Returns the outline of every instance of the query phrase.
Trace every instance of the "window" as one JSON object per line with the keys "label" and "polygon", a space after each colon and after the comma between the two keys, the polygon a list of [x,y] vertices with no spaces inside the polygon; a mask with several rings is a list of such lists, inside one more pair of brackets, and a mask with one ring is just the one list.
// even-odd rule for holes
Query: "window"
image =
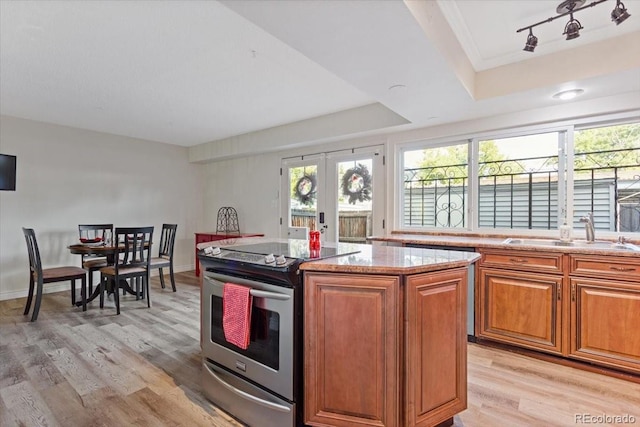
{"label": "window", "polygon": [[[640,232],[640,122],[595,127],[568,127],[558,130],[518,136],[483,138],[437,146],[402,149],[403,185],[400,225],[407,228],[425,228],[469,230],[487,229],[556,230],[568,216],[574,228],[583,228],[579,218],[593,211],[596,229],[618,232]],[[474,151],[478,153],[474,163],[468,163]]]}
{"label": "window", "polygon": [[559,191],[558,190],[558,151],[561,134],[557,132],[491,140],[479,141],[479,184],[478,223],[479,227],[519,229],[555,229],[557,224]]}
{"label": "window", "polygon": [[410,151],[404,152],[404,226],[411,226],[446,228],[463,228],[468,225],[465,211],[468,195],[468,143],[448,146]]}
{"label": "window", "polygon": [[591,211],[594,215],[594,225],[596,229],[621,232],[640,232],[640,123],[575,130],[574,136],[574,157],[573,168],[574,176],[573,199],[573,218],[574,228],[579,227],[579,218]]}

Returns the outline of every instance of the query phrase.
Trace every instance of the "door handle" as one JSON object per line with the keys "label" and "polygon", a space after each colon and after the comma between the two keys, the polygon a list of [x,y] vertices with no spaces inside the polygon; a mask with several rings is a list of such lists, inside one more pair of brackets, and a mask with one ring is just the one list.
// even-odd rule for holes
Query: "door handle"
{"label": "door handle", "polygon": [[289,295],[272,292],[254,289],[251,289],[250,292],[251,295],[256,297],[260,297],[269,299],[284,300],[288,300],[291,298]]}
{"label": "door handle", "polygon": [[[286,294],[274,292],[267,291],[258,289],[250,289],[250,293],[252,296],[269,299],[280,300],[285,301],[291,299],[291,296]],[[204,279],[207,283],[215,287],[217,290],[214,294],[219,297],[223,296],[223,292],[224,285],[223,283],[205,276]]]}

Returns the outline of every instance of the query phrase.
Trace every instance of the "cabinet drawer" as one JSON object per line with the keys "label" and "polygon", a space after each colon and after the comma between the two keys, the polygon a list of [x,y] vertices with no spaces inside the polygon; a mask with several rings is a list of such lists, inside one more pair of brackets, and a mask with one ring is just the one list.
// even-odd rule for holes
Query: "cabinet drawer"
{"label": "cabinet drawer", "polygon": [[640,257],[636,258],[620,257],[608,257],[589,255],[579,255],[570,255],[570,274],[577,275],[602,277],[640,281]]}
{"label": "cabinet drawer", "polygon": [[563,253],[550,253],[527,251],[487,250],[483,250],[480,265],[482,267],[492,267],[514,269],[521,271],[537,271],[551,273],[562,273],[563,269]]}

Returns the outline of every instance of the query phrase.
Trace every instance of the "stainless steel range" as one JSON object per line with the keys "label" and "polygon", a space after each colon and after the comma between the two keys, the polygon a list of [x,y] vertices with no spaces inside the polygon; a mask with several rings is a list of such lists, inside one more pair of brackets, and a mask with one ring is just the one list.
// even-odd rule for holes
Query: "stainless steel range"
{"label": "stainless steel range", "polygon": [[[357,245],[339,244],[334,247],[323,247],[319,250],[310,250],[306,240],[282,240],[222,248],[209,247],[199,251],[198,256],[203,269],[202,308],[203,363],[204,367],[203,388],[208,398],[229,413],[252,427],[293,427],[302,425],[302,372],[303,288],[299,266],[303,261],[344,255],[358,252]],[[244,350],[226,341],[223,328],[223,288],[225,283],[233,283],[248,287],[253,298],[249,346]]]}

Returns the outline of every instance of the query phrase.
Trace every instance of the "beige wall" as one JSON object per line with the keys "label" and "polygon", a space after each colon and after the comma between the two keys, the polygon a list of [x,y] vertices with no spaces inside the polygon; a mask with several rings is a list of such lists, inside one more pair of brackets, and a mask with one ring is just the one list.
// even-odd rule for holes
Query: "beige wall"
{"label": "beige wall", "polygon": [[[205,227],[215,229],[216,210],[222,206],[234,206],[239,212],[241,232],[260,232],[272,237],[284,237],[280,230],[279,219],[282,214],[278,197],[280,181],[279,171],[282,158],[382,144],[386,146],[386,178],[385,220],[389,231],[400,228],[399,208],[400,194],[394,190],[400,187],[399,179],[402,175],[398,170],[397,148],[403,145],[428,141],[438,142],[455,139],[460,140],[526,126],[540,128],[557,126],[561,123],[568,124],[588,123],[593,121],[626,118],[640,116],[640,96],[636,92],[627,94],[524,111],[431,127],[392,132],[382,135],[346,139],[324,143],[299,141],[299,148],[269,152],[279,140],[286,141],[288,136],[286,126],[279,127],[280,139],[274,137],[274,130],[254,132],[251,137],[253,145],[249,149],[257,154],[222,160],[216,159],[238,155],[223,143],[217,150],[201,157],[203,146],[190,147],[194,160],[211,162],[206,164],[206,185],[204,194],[205,212]],[[210,148],[213,143],[207,143],[204,148]]]}
{"label": "beige wall", "polygon": [[[67,246],[77,241],[77,224],[82,223],[113,223],[117,226],[139,226],[154,225],[158,233],[163,222],[178,224],[175,258],[176,271],[194,269],[194,233],[202,228],[203,208],[203,165],[188,163],[188,150],[183,147],[47,124],[0,115],[0,152],[17,156],[17,188],[15,192],[0,191],[0,299],[14,298],[26,295],[28,283],[28,261],[26,247],[21,227],[35,228],[44,266],[49,267],[64,265],[79,265],[79,256],[69,254]],[[50,290],[68,289],[68,283],[60,286],[51,285]]]}

